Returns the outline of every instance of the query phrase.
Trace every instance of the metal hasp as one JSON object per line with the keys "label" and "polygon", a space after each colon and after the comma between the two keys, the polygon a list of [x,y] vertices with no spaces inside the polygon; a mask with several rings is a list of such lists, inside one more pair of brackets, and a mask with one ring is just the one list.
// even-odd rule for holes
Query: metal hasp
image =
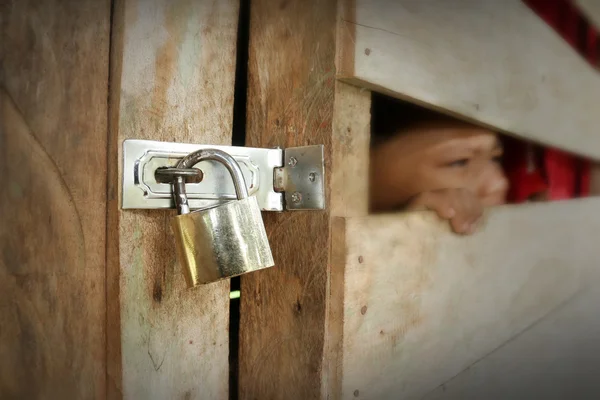
{"label": "metal hasp", "polygon": [[274,168],[274,188],[276,192],[283,192],[285,195],[285,205],[287,210],[301,210],[324,209],[325,205],[324,186],[324,167],[323,146],[308,146],[304,147],[289,148],[284,151],[284,163],[283,167]]}
{"label": "metal hasp", "polygon": [[[122,191],[122,209],[154,209],[175,208],[171,184],[157,179],[156,170],[160,168],[174,168],[182,158],[195,151],[206,148],[222,150],[230,154],[239,165],[243,173],[249,195],[256,196],[261,211],[308,210],[320,210],[325,208],[324,160],[324,150],[322,145],[318,145],[283,149],[272,149],[231,146],[205,145],[130,139],[123,141]],[[199,174],[201,182],[188,181],[186,188],[190,209],[195,210],[211,207],[236,199],[235,189],[228,171],[221,163],[210,160],[200,162],[193,167],[203,171]]]}

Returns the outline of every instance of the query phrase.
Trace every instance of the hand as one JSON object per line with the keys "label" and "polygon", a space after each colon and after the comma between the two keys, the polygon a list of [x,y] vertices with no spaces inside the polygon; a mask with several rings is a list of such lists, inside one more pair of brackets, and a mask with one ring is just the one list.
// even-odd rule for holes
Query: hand
{"label": "hand", "polygon": [[454,232],[467,235],[474,233],[476,231],[477,225],[483,213],[483,205],[476,195],[465,189],[444,189],[440,190],[432,191],[421,193],[413,197],[407,205],[406,210],[431,210],[436,212],[440,218],[449,220],[452,228]]}

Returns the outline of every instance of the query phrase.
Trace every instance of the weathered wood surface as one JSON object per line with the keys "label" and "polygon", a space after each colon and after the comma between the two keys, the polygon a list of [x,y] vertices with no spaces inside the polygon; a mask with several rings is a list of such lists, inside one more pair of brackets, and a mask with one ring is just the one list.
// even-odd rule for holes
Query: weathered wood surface
{"label": "weathered wood surface", "polygon": [[[136,211],[120,209],[120,169],[113,168],[109,175],[109,248],[108,252],[109,300],[109,394],[112,398],[145,399],[228,399],[228,351],[229,280],[188,290],[178,263],[169,222],[175,211]],[[120,0],[115,5],[112,57],[110,158],[112,166],[121,165],[122,141],[129,138],[212,144],[231,144],[234,81],[236,56],[235,49],[239,6],[237,1],[154,0],[150,1]]]}
{"label": "weathered wood surface", "polygon": [[331,225],[330,250],[328,266],[329,274],[326,323],[327,327],[323,371],[322,399],[341,390],[342,363],[343,353],[342,343],[343,331],[343,274],[333,269],[339,248],[335,244],[343,240],[343,233],[338,229],[339,217],[358,217],[367,215],[369,210],[368,201],[369,170],[368,166],[370,143],[370,126],[371,92],[338,81],[334,106],[333,133],[330,198],[331,215],[334,219]]}
{"label": "weathered wood surface", "polygon": [[378,399],[390,396],[406,399],[419,399],[514,337],[579,292],[587,282],[594,282],[599,276],[597,234],[600,230],[600,219],[594,216],[600,204],[597,198],[583,200],[498,208],[488,214],[482,231],[470,238],[452,234],[447,226],[428,213],[410,213],[403,215],[383,215],[335,220],[333,232],[332,293],[338,293],[337,302],[343,301],[343,308],[336,316],[342,323],[341,334],[337,338],[341,354],[337,378],[338,390],[330,392],[331,398],[350,398],[357,393],[361,398]]}
{"label": "weathered wood surface", "polygon": [[342,82],[337,81],[334,104],[332,143],[332,151],[330,197],[331,216],[366,216],[369,211],[369,171],[371,112],[371,92]]}
{"label": "weathered wood surface", "polygon": [[[320,392],[321,372],[325,331],[325,319],[329,225],[329,210],[313,212],[290,212],[279,214],[263,214],[276,266],[271,269],[241,277],[240,341],[239,358],[239,399],[274,399],[278,398],[301,399],[317,398]],[[264,147],[279,146],[284,147],[317,144],[325,144],[326,165],[331,163],[331,141],[334,87],[334,69],[335,33],[331,24],[335,22],[336,1],[291,1],[279,3],[275,6],[271,0],[252,1],[251,5],[246,145]],[[326,167],[326,183],[329,179],[329,167]]]}
{"label": "weathered wood surface", "polygon": [[101,399],[105,397],[105,238],[108,63],[110,18],[110,2],[87,0],[74,1],[0,1],[0,335],[0,399]]}
{"label": "weathered wood surface", "polygon": [[347,3],[337,48],[338,52],[337,77],[346,81],[455,115],[525,139],[573,152],[598,160],[600,156],[600,114],[596,111],[600,100],[600,75],[542,20],[520,0],[460,0],[449,3],[445,0],[414,1],[410,0],[357,0]]}
{"label": "weathered wood surface", "polygon": [[[319,398],[326,387],[326,328],[330,231],[330,218],[333,212],[352,215],[366,213],[366,197],[353,195],[364,190],[368,171],[362,168],[368,157],[369,116],[370,94],[345,84],[336,84],[334,65],[337,6],[336,1],[287,1],[274,6],[271,1],[252,1],[250,29],[247,145],[264,147],[277,146],[285,147],[319,144],[325,145],[327,198],[327,207],[325,211],[293,212],[263,214],[276,264],[274,268],[242,277],[241,296],[239,394],[241,399],[271,399],[278,398],[301,399]],[[347,191],[342,182],[352,182],[352,174],[356,174],[356,185]]]}
{"label": "weathered wood surface", "polygon": [[478,399],[513,399],[517,400],[536,399],[558,400],[569,399],[593,400],[598,398],[600,387],[598,372],[600,368],[600,314],[597,309],[600,299],[600,291],[593,287],[580,293],[554,312],[464,371],[438,387],[423,399],[429,400],[446,399],[473,400]]}

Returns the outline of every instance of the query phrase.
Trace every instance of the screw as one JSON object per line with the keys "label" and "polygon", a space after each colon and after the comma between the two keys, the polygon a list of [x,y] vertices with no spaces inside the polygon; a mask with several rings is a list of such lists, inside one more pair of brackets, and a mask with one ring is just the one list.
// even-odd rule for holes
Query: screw
{"label": "screw", "polygon": [[291,196],[292,202],[297,203],[298,203],[302,200],[302,196],[301,193],[297,192],[294,192]]}
{"label": "screw", "polygon": [[310,172],[312,173],[309,173],[309,180],[310,182],[314,182],[316,179],[316,174],[314,172]]}
{"label": "screw", "polygon": [[298,161],[295,157],[290,157],[288,164],[291,167],[295,167],[297,165]]}

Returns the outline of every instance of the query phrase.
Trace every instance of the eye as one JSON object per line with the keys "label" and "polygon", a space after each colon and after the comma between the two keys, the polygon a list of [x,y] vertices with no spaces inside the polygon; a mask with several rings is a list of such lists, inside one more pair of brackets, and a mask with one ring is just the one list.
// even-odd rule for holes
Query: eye
{"label": "eye", "polygon": [[469,158],[465,158],[461,159],[455,160],[446,164],[449,167],[463,167],[467,166],[469,162]]}

